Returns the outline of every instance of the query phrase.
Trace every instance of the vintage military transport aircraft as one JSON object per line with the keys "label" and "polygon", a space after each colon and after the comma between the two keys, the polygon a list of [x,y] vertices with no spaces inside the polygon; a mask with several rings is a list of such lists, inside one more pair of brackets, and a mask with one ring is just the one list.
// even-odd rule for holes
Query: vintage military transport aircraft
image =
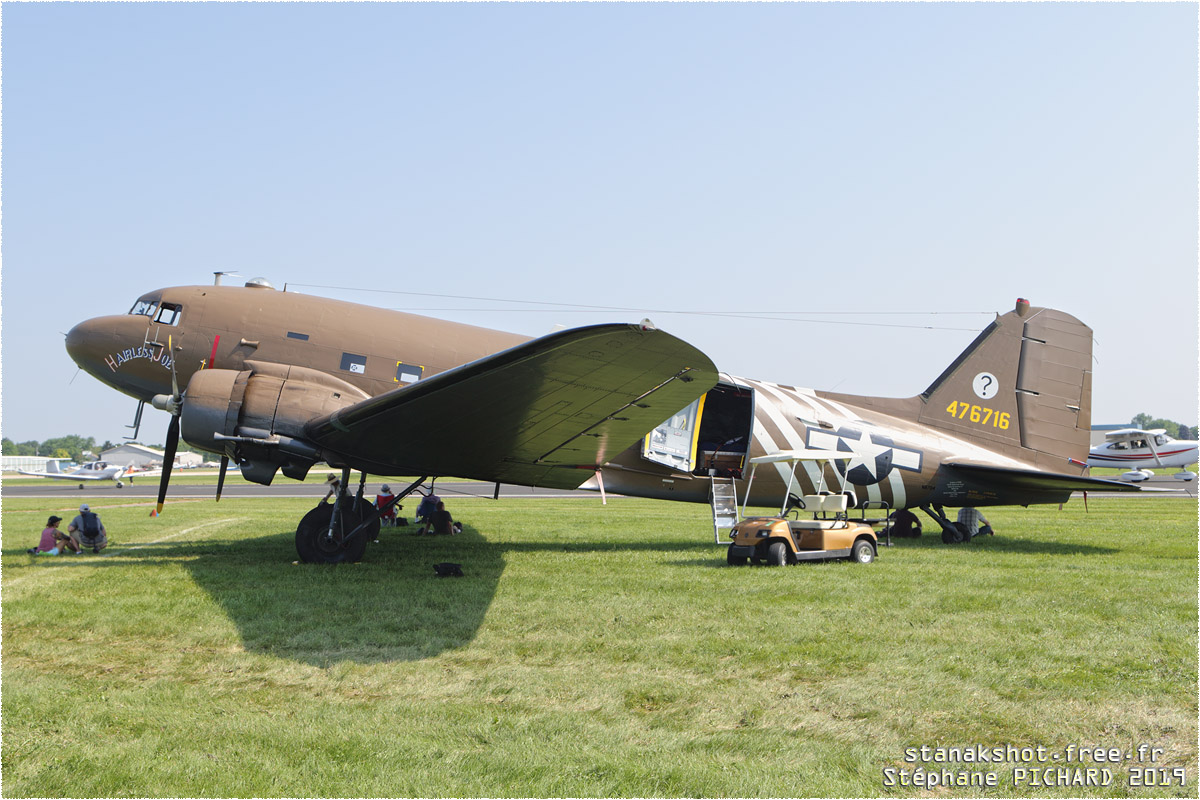
{"label": "vintage military transport aircraft", "polygon": [[[1074,490],[1126,488],[1130,485],[1068,473],[1088,455],[1092,330],[1067,314],[1018,302],[1015,310],[999,316],[922,394],[906,399],[849,396],[720,374],[703,352],[645,322],[586,326],[532,339],[477,327],[274,289],[259,278],[242,286],[167,287],[141,296],[128,314],[86,320],[67,333],[66,349],[79,366],[109,386],[171,413],[165,464],[171,465],[180,435],[188,444],[221,456],[221,481],[231,458],[248,480],[268,485],[278,472],[298,480],[321,461],[343,470],[342,491],[334,505],[322,504],[301,519],[295,539],[302,559],[313,561],[357,560],[379,526],[378,517],[361,493],[367,475],[422,476],[396,497],[397,502],[432,477],[458,477],[554,488],[586,487],[640,496],[707,503],[721,481],[744,491],[742,472],[749,458],[784,450],[817,449],[852,453],[852,459],[838,461],[854,506],[921,508],[946,527],[942,507],[1065,502]],[[749,504],[765,504],[778,497],[787,480],[783,469],[757,478]],[[800,477],[804,492],[814,492],[822,477],[810,467]],[[162,508],[172,470],[166,466],[160,484],[158,510]],[[350,495],[350,469],[362,472],[358,496]]]}

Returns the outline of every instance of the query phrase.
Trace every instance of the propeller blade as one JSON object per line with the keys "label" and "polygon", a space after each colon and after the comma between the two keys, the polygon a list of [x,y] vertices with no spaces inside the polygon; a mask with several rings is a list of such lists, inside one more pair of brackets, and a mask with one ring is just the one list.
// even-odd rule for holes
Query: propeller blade
{"label": "propeller blade", "polygon": [[159,489],[156,509],[151,516],[158,516],[162,512],[178,443],[180,432],[180,420],[179,416],[172,415],[167,434],[162,474]]}
{"label": "propeller blade", "polygon": [[220,502],[229,461],[229,457],[226,455],[222,455],[220,462],[220,469],[216,493],[216,502]]}
{"label": "propeller blade", "polygon": [[173,348],[172,338],[169,334],[168,341],[168,350],[171,360],[172,397],[178,402],[180,399],[180,392],[178,386],[175,364],[175,356]]}

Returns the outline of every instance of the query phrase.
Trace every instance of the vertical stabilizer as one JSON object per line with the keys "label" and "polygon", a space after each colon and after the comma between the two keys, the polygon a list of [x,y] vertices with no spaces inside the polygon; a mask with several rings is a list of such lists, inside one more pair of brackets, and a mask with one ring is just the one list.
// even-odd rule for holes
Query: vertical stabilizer
{"label": "vertical stabilizer", "polygon": [[1067,459],[1085,460],[1090,438],[1092,329],[1068,314],[1050,309],[1034,308],[1021,299],[1015,310],[998,317],[942,374],[921,396],[920,422],[994,448],[1020,448],[1024,453],[1013,453],[1055,471],[1065,470]]}

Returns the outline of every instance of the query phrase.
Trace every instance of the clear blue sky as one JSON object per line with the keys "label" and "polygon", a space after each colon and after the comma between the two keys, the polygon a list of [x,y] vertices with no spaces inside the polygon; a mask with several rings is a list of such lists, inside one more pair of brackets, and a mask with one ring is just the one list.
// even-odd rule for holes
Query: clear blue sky
{"label": "clear blue sky", "polygon": [[[3,4],[3,14],[3,435],[18,441],[73,433],[118,441],[136,404],[74,369],[60,335],[83,317],[126,312],[138,294],[161,286],[211,283],[213,270],[234,270],[315,293],[537,335],[555,326],[650,318],[708,352],[721,369],[739,375],[852,393],[910,396],[924,389],[991,318],[988,314],[896,316],[892,312],[1005,312],[1019,296],[1075,314],[1095,329],[1094,419],[1122,423],[1140,411],[1197,424],[1197,4],[276,4]],[[776,318],[797,311],[869,312],[821,318],[869,325],[745,319],[714,314],[757,311]],[[166,416],[154,411],[140,437],[154,444],[165,438]],[[482,302],[354,291],[372,289],[497,298]],[[571,302],[622,309],[582,314]],[[498,300],[546,301],[534,310]]]}

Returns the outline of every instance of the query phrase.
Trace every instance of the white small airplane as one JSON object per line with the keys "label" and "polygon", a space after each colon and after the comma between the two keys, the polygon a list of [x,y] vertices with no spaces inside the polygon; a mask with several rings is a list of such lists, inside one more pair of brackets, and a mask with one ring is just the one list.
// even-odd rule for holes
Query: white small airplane
{"label": "white small airplane", "polygon": [[1090,449],[1087,465],[1091,467],[1124,467],[1130,469],[1121,476],[1123,480],[1137,482],[1143,481],[1155,475],[1148,467],[1176,467],[1181,470],[1173,475],[1176,479],[1190,481],[1196,479],[1196,474],[1183,468],[1198,461],[1198,441],[1174,440],[1161,429],[1146,430],[1131,428],[1106,433],[1106,442]]}
{"label": "white small airplane", "polygon": [[111,465],[104,461],[87,462],[68,472],[63,472],[59,470],[57,461],[49,461],[48,472],[41,472],[18,470],[19,474],[40,477],[62,480],[78,481],[80,490],[84,488],[85,482],[103,480],[113,480],[119,489],[125,485],[121,479],[127,475],[127,468],[122,465]]}

